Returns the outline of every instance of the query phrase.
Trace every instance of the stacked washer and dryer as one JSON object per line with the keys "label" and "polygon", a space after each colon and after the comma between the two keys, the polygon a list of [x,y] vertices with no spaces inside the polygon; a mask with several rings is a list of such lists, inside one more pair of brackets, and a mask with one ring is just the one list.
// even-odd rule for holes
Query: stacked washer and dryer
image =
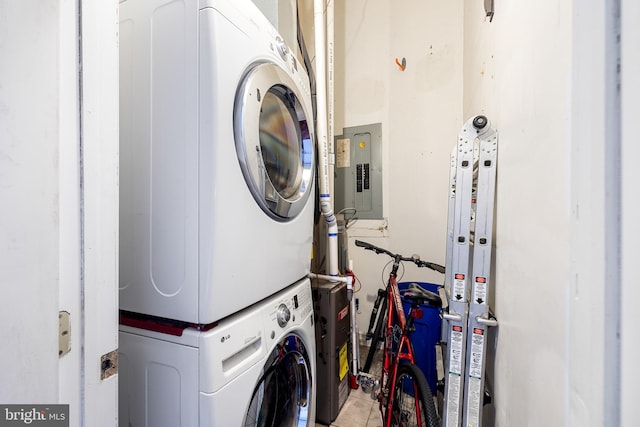
{"label": "stacked washer and dryer", "polygon": [[315,342],[309,274],[313,228],[314,137],[308,75],[274,28],[250,0],[125,0],[120,3],[120,292],[119,426],[313,426],[315,421]]}

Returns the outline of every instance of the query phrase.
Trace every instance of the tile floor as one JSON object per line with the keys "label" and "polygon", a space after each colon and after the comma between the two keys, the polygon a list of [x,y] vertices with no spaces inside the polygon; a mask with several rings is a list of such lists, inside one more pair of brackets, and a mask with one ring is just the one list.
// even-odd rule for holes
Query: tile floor
{"label": "tile floor", "polygon": [[[336,418],[329,427],[382,427],[382,420],[378,401],[374,399],[371,393],[365,393],[361,387],[356,390],[350,390],[350,395]],[[381,370],[382,363],[381,359],[382,355],[382,351],[378,351],[372,364],[370,372],[378,378]],[[368,346],[360,346],[360,353],[361,367],[363,364],[369,350]],[[316,423],[316,427],[328,427],[324,424]]]}
{"label": "tile floor", "polygon": [[[360,389],[356,390],[352,390],[348,398],[336,419],[331,425],[331,427],[382,427],[382,421],[377,400],[373,400],[370,393],[366,393]],[[326,427],[322,424],[316,423],[316,427]]]}
{"label": "tile floor", "polygon": [[[336,418],[330,426],[324,424],[316,423],[316,427],[381,427],[383,423],[378,401],[373,398],[372,393],[365,393],[360,386],[360,389],[350,391],[350,395]],[[370,370],[371,373],[378,378],[382,367],[382,351],[377,351]],[[438,374],[438,378],[443,378],[442,365],[442,356],[438,350],[437,354]],[[360,346],[360,354],[361,366],[363,365],[370,347]]]}

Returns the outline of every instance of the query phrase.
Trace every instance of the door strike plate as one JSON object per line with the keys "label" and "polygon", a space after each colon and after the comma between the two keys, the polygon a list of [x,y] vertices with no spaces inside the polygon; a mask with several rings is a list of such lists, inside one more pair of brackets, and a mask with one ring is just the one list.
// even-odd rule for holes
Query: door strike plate
{"label": "door strike plate", "polygon": [[70,313],[65,311],[59,311],[59,337],[58,335],[59,342],[59,357],[62,357],[71,351],[71,336]]}
{"label": "door strike plate", "polygon": [[101,380],[107,379],[116,374],[118,369],[118,349],[112,351],[101,356]]}

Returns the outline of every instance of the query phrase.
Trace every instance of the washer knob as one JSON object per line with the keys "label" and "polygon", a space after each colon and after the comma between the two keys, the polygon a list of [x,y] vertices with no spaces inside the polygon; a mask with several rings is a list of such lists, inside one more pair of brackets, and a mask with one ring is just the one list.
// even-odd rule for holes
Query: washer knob
{"label": "washer knob", "polygon": [[280,327],[285,327],[290,319],[291,315],[289,308],[284,304],[280,304],[277,310],[277,321]]}

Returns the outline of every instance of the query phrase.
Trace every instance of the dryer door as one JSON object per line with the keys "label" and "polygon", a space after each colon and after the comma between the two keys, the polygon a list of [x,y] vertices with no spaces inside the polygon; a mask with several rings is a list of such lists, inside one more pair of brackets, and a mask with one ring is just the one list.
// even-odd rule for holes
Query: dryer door
{"label": "dryer door", "polygon": [[294,334],[290,334],[286,337],[275,347],[266,364],[263,373],[254,390],[249,407],[243,426],[247,427],[262,426],[297,427],[308,427],[310,422],[311,407],[315,398],[312,394],[312,372],[306,348],[301,338]]}
{"label": "dryer door", "polygon": [[314,170],[313,123],[310,111],[306,111],[311,102],[305,102],[302,94],[288,72],[273,63],[260,63],[255,65],[246,73],[236,94],[234,113],[234,128],[236,149],[244,177],[255,200],[265,212],[275,219],[285,221],[295,218],[305,205],[311,192]]}

